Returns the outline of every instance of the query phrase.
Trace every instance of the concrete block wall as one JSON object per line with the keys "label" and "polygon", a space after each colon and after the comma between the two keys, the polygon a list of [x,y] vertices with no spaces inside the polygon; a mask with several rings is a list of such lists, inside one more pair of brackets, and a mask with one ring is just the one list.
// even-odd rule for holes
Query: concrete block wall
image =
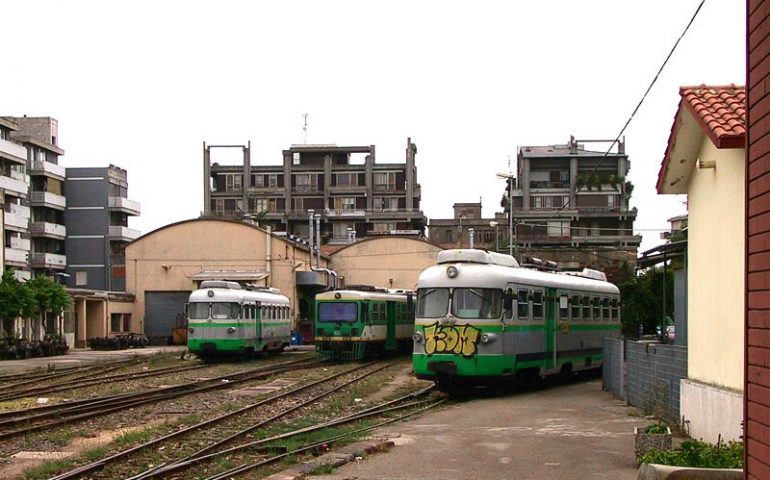
{"label": "concrete block wall", "polygon": [[603,383],[603,390],[611,392],[616,397],[620,399],[625,399],[625,392],[624,377],[625,373],[624,350],[624,340],[619,339],[605,338],[603,341],[603,367],[602,371]]}
{"label": "concrete block wall", "polygon": [[647,413],[663,417],[666,421],[680,422],[680,388],[681,380],[687,378],[687,347],[640,341],[626,341],[626,390],[628,403],[642,409]]}

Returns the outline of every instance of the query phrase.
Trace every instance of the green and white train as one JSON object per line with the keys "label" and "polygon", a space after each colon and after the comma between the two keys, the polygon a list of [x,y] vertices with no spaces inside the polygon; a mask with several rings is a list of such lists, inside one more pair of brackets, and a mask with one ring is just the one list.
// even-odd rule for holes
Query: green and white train
{"label": "green and white train", "polygon": [[273,288],[251,287],[243,288],[237,282],[219,281],[203,281],[200,289],[191,293],[187,307],[188,325],[187,349],[201,357],[239,354],[244,355],[282,351],[290,343],[291,329],[290,302],[288,298],[280,294],[279,290]]}
{"label": "green and white train", "polygon": [[364,286],[354,289],[336,290],[317,294],[315,299],[316,305],[315,337],[316,351],[320,357],[337,360],[356,360],[390,351],[410,351],[414,329],[414,304],[412,291],[387,289]]}
{"label": "green and white train", "polygon": [[602,338],[620,336],[620,296],[618,288],[607,281],[603,272],[585,269],[581,273],[549,272],[520,267],[513,257],[479,250],[457,249],[438,253],[437,264],[421,272],[418,282],[413,358],[414,371],[419,378],[436,380],[440,385],[475,384],[505,384],[515,379],[560,373],[565,375],[582,370],[600,368],[602,364]]}

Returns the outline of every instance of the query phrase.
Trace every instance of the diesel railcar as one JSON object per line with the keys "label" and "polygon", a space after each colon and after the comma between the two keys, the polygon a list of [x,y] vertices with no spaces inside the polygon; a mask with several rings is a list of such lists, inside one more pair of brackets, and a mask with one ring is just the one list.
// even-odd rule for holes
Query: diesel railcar
{"label": "diesel railcar", "polygon": [[201,283],[201,288],[191,293],[187,307],[188,325],[188,351],[203,357],[210,357],[224,355],[247,355],[280,351],[289,345],[291,332],[290,301],[276,289],[246,286],[242,287],[237,282],[215,281],[206,281]]}
{"label": "diesel railcar", "polygon": [[602,364],[602,338],[620,336],[620,296],[618,288],[607,281],[602,272],[585,269],[581,273],[549,272],[520,267],[513,257],[479,250],[457,249],[438,253],[437,264],[426,269],[419,275],[413,353],[413,367],[418,378],[435,380],[441,386],[491,384],[511,384],[514,379],[539,377],[559,373],[566,375],[582,370],[600,368]]}
{"label": "diesel railcar", "polygon": [[414,326],[414,294],[410,291],[361,286],[356,289],[339,290],[326,292],[316,295],[315,303],[316,313],[315,332],[316,350],[320,357],[337,360],[357,360],[387,352],[399,350],[410,351]]}

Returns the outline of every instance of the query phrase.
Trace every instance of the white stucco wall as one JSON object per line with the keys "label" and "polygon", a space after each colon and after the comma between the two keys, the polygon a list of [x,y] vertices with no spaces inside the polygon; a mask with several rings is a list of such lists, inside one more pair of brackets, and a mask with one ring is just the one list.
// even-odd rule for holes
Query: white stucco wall
{"label": "white stucco wall", "polygon": [[716,444],[721,435],[722,441],[739,440],[743,433],[741,426],[743,415],[743,397],[741,393],[705,384],[691,380],[683,379],[681,383],[680,394],[680,413],[685,419],[685,431],[693,438]]}
{"label": "white stucco wall", "polygon": [[716,168],[704,168],[694,167],[688,187],[689,230],[688,235],[688,373],[689,379],[739,392],[743,390],[744,312],[744,252],[745,222],[744,218],[745,162],[743,149],[716,149],[710,140],[705,137],[698,156],[704,161],[716,160]]}

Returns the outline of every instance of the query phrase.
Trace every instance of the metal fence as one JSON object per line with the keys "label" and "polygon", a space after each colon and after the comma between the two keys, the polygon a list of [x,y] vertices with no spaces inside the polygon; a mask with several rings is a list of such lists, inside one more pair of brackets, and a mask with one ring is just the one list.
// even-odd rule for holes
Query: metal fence
{"label": "metal fence", "polygon": [[645,412],[672,422],[678,422],[680,418],[680,380],[687,377],[687,347],[646,341],[624,341],[605,338],[603,346],[604,352],[603,388],[611,392],[617,397],[626,400],[630,404],[641,409]]}
{"label": "metal fence", "polygon": [[625,371],[624,352],[624,340],[619,339],[605,338],[603,341],[603,366],[602,370],[603,384],[603,389],[610,392],[616,397],[622,399],[626,399],[624,380]]}

